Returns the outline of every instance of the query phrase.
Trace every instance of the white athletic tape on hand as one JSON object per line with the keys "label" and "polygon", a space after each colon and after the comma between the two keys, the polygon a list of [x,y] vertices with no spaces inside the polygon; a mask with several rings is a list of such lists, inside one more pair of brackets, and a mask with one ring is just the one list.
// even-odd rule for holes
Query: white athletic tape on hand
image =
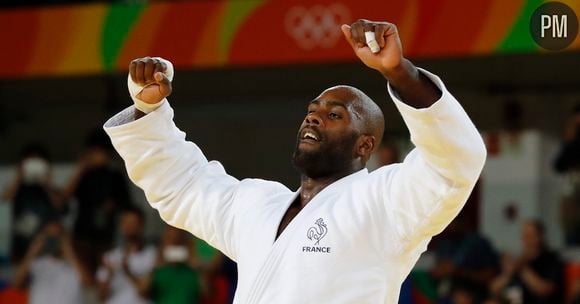
{"label": "white athletic tape on hand", "polygon": [[[136,97],[146,86],[142,86],[135,83],[132,79],[130,73],[127,80],[129,92],[131,97],[134,102],[135,108],[145,113],[149,113],[153,111],[163,104],[166,99],[154,104],[149,104],[141,100]],[[173,81],[174,71],[173,64],[169,61],[159,57],[153,57],[153,59],[157,59],[166,64],[166,69],[164,73],[169,80],[169,81]]]}
{"label": "white athletic tape on hand", "polygon": [[365,34],[366,43],[367,45],[373,53],[377,53],[380,51],[380,47],[376,40],[375,33],[371,31],[366,31]]}

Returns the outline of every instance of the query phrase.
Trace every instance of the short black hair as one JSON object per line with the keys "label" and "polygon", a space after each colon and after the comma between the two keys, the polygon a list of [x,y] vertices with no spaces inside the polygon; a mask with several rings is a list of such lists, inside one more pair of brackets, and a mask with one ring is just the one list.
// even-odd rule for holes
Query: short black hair
{"label": "short black hair", "polygon": [[127,205],[122,209],[122,213],[123,215],[128,214],[132,214],[136,215],[139,219],[141,223],[144,223],[145,221],[145,217],[144,213],[141,209],[136,206],[132,205]]}
{"label": "short black hair", "polygon": [[48,151],[42,144],[35,142],[23,146],[20,152],[20,156],[19,158],[21,161],[27,158],[32,157],[38,157],[43,159],[47,161],[50,161],[50,155]]}
{"label": "short black hair", "polygon": [[478,284],[469,280],[461,279],[456,277],[452,279],[452,284],[450,294],[458,293],[462,293],[470,297],[475,303],[479,303],[484,297],[486,291],[481,288]]}
{"label": "short black hair", "polygon": [[85,142],[85,147],[88,148],[101,148],[108,151],[112,151],[113,147],[110,139],[106,133],[100,128],[99,128],[92,130],[87,136]]}

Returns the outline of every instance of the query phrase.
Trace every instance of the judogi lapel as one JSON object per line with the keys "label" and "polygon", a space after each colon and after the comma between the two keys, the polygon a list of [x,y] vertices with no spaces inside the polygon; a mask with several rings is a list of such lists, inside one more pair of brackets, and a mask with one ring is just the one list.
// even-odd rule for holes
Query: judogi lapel
{"label": "judogi lapel", "polygon": [[[268,287],[268,283],[285,256],[284,254],[291,244],[299,246],[299,243],[293,242],[297,238],[304,238],[308,236],[301,229],[312,224],[306,221],[311,219],[313,213],[317,211],[323,204],[331,204],[334,202],[328,199],[330,196],[338,194],[337,190],[342,186],[358,178],[368,174],[368,170],[364,169],[344,177],[327,186],[318,193],[296,216],[288,225],[273,244],[257,275],[248,292],[247,299],[241,302],[236,298],[235,303],[260,303],[260,299],[264,294],[264,290]],[[299,194],[301,189],[298,189],[286,205],[283,215]],[[278,227],[277,225],[273,232],[275,237]],[[280,224],[281,216],[277,224]]]}

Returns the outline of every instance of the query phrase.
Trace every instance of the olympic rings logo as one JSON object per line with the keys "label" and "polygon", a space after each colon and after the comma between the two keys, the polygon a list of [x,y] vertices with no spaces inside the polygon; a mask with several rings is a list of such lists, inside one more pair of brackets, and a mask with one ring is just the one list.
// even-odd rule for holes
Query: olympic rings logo
{"label": "olympic rings logo", "polygon": [[294,7],[289,10],[285,17],[285,27],[286,31],[297,43],[302,49],[309,50],[319,47],[324,48],[331,48],[335,46],[341,35],[340,25],[349,22],[350,18],[350,13],[347,7],[339,3],[335,3],[328,6],[317,5],[310,8],[299,6]]}

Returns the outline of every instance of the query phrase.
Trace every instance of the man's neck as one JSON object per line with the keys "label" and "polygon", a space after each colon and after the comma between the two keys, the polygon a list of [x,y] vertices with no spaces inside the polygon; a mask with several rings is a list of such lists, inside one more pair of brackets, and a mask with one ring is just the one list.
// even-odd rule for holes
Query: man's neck
{"label": "man's neck", "polygon": [[144,243],[142,239],[140,238],[138,239],[128,240],[124,247],[125,250],[134,251],[141,251],[144,247]]}
{"label": "man's neck", "polygon": [[304,208],[312,199],[312,198],[329,185],[338,180],[342,178],[360,170],[361,168],[357,169],[353,169],[328,176],[319,178],[311,178],[305,175],[302,175],[301,180],[300,201],[300,209]]}
{"label": "man's neck", "polygon": [[363,168],[359,168],[357,169],[347,170],[343,172],[322,178],[311,178],[302,174],[301,181],[301,187],[299,195],[292,203],[285,213],[278,227],[276,239],[289,224],[298,214],[312,199],[316,195],[326,187],[336,181]]}

